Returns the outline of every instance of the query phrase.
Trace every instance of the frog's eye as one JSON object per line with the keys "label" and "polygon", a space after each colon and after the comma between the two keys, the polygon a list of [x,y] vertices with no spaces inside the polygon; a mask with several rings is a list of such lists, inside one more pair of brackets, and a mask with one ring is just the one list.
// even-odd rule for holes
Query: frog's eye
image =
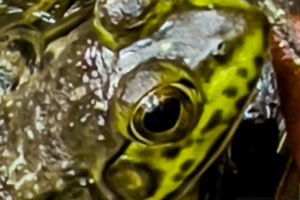
{"label": "frog's eye", "polygon": [[203,99],[201,83],[195,80],[188,68],[177,61],[165,60],[151,59],[139,65],[133,70],[124,74],[119,83],[119,87],[116,93],[113,109],[112,116],[115,117],[113,127],[121,134],[130,140],[149,145],[156,145],[173,143],[181,140],[191,133],[199,121],[203,105]]}
{"label": "frog's eye", "polygon": [[143,110],[140,112],[144,112],[143,121],[143,127],[147,130],[156,133],[160,133],[168,130],[174,127],[177,123],[178,119],[180,115],[181,108],[179,99],[175,98],[168,98],[162,101],[158,100],[158,104],[149,110]]}
{"label": "frog's eye", "polygon": [[168,85],[155,88],[140,100],[136,107],[130,122],[130,132],[134,138],[147,143],[163,143],[174,142],[184,138],[189,131],[195,124],[198,118],[199,109],[198,108],[199,102],[197,102],[197,92],[191,83],[187,84],[178,82],[176,83],[172,83]]}

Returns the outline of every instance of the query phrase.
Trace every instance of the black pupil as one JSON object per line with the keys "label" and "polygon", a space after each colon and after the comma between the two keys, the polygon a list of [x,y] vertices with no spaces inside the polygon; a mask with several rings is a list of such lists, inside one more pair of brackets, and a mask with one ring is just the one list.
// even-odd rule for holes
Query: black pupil
{"label": "black pupil", "polygon": [[151,112],[147,113],[144,118],[144,127],[148,130],[152,132],[161,132],[166,131],[175,126],[180,114],[180,102],[178,99],[174,98],[170,98],[161,103],[160,105]]}

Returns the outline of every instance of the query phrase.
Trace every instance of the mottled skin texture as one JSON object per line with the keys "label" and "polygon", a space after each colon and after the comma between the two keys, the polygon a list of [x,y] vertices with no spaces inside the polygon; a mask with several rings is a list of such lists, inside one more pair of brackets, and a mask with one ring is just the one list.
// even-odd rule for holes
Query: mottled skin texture
{"label": "mottled skin texture", "polygon": [[[263,61],[264,51],[264,31],[265,18],[245,3],[231,0],[223,1],[133,1],[132,5],[125,1],[118,6],[114,0],[91,2],[83,6],[81,1],[76,1],[81,9],[65,19],[54,14],[47,22],[31,15],[36,10],[46,11],[60,1],[40,1],[28,9],[14,21],[4,24],[1,34],[9,36],[9,41],[24,40],[31,44],[25,52],[33,51],[35,56],[24,54],[24,50],[19,51],[17,41],[11,49],[6,40],[2,48],[5,64],[14,62],[8,75],[16,82],[8,87],[4,87],[0,110],[0,163],[0,199],[121,199],[139,200],[144,199],[154,200],[167,199],[197,199],[197,192],[190,193],[194,188],[199,177],[228,142],[232,134],[233,125],[253,87]],[[176,122],[170,127],[157,129],[146,127],[144,121],[146,116],[165,103],[169,99],[176,99],[180,106]],[[94,16],[89,16],[83,11],[95,3]],[[16,27],[10,24],[32,24],[37,28],[20,26]],[[56,20],[58,25],[51,25],[51,19]],[[133,2],[145,2],[142,6]],[[214,9],[207,9],[213,5],[218,7]],[[7,20],[13,17],[7,13]],[[114,8],[122,10],[110,12]],[[61,32],[67,33],[62,37]]]}

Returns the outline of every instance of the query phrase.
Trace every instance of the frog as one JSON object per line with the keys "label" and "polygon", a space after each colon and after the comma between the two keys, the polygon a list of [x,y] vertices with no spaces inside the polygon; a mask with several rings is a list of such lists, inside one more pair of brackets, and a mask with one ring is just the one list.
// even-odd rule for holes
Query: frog
{"label": "frog", "polygon": [[264,15],[249,3],[241,0],[105,0],[86,1],[32,0],[28,1],[9,1],[2,3],[0,37],[1,55],[0,92],[0,199],[15,200],[23,199],[46,200],[99,200],[128,200],[199,199],[199,190],[197,184],[202,175],[224,150],[230,141],[241,118],[241,113],[250,98],[266,56],[266,43],[267,21]]}

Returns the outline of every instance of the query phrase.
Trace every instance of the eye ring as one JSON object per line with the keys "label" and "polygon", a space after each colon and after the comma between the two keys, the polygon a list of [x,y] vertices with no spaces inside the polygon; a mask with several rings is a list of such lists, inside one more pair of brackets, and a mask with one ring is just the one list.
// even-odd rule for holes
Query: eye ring
{"label": "eye ring", "polygon": [[188,135],[199,120],[202,109],[201,106],[202,97],[195,87],[190,87],[191,85],[187,85],[182,82],[176,82],[166,85],[161,85],[153,89],[144,96],[137,104],[133,112],[132,118],[130,120],[129,129],[131,136],[142,143],[151,144],[164,144],[179,141]]}

